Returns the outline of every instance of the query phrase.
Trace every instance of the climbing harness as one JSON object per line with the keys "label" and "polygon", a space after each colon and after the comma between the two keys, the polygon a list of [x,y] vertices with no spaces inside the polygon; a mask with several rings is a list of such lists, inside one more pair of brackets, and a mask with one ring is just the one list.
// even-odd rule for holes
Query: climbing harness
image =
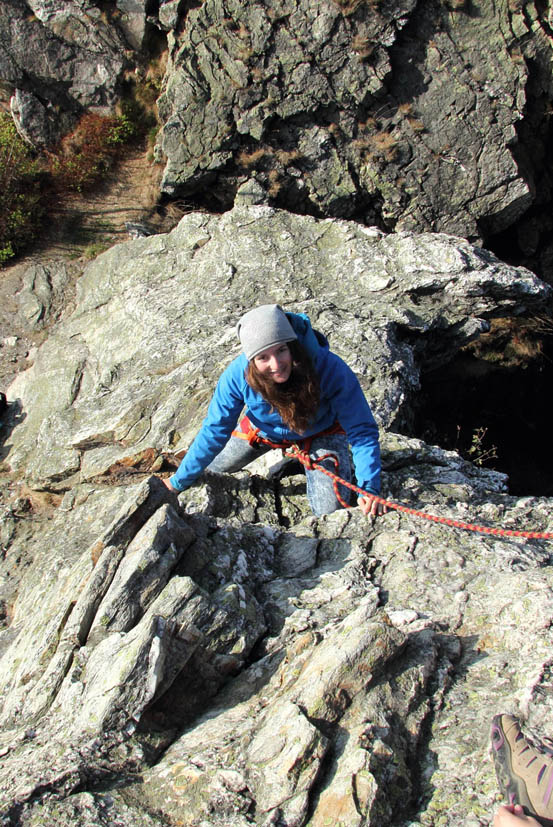
{"label": "climbing harness", "polygon": [[[336,422],[328,428],[301,440],[301,444],[287,441],[276,443],[260,435],[260,429],[254,426],[246,415],[239,421],[239,429],[232,432],[233,436],[247,440],[250,445],[262,444],[269,447],[282,450],[284,457],[297,459],[309,470],[320,470],[327,474],[331,473],[318,464],[325,460],[333,462],[337,473],[339,469],[339,459],[332,453],[323,455],[314,460],[308,455],[314,438],[336,434],[346,434],[340,423]],[[336,498],[345,509],[351,506],[342,498],[338,489],[339,484],[349,485],[336,474],[333,480],[333,487]]]}
{"label": "climbing harness", "polygon": [[488,527],[430,514],[401,504],[392,502],[366,491],[340,477],[320,464],[327,459],[333,460],[336,472],[340,471],[338,460],[334,454],[327,454],[316,459],[308,456],[312,440],[317,437],[330,434],[345,433],[338,422],[330,428],[303,440],[299,443],[287,442],[276,443],[260,435],[259,429],[253,426],[245,415],[239,423],[239,429],[232,432],[233,436],[247,440],[251,445],[260,444],[276,449],[280,449],[285,457],[298,460],[308,470],[318,470],[333,480],[333,486],[336,497],[343,507],[350,507],[339,494],[337,486],[342,485],[362,496],[370,498],[390,509],[441,524],[460,529],[488,535],[520,538],[553,540],[553,532],[545,532],[525,531]]}

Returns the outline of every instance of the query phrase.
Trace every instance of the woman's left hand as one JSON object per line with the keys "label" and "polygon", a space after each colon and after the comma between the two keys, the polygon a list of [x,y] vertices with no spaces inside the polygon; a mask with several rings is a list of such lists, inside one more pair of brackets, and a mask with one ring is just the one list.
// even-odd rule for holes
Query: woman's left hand
{"label": "woman's left hand", "polygon": [[369,495],[367,496],[360,496],[358,499],[358,504],[362,511],[365,515],[374,517],[379,516],[387,512],[388,508],[374,497]]}

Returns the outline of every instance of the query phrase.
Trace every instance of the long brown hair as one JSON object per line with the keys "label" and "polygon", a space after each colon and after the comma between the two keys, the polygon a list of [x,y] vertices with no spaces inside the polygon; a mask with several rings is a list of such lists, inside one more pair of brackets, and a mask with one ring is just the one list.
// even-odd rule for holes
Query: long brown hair
{"label": "long brown hair", "polygon": [[246,379],[251,388],[260,394],[278,413],[286,425],[292,430],[299,434],[303,434],[314,418],[320,401],[320,390],[318,376],[306,351],[296,340],[287,343],[292,356],[292,368],[290,376],[285,383],[277,383],[269,377],[262,374],[257,368],[253,359],[249,362],[246,374]]}

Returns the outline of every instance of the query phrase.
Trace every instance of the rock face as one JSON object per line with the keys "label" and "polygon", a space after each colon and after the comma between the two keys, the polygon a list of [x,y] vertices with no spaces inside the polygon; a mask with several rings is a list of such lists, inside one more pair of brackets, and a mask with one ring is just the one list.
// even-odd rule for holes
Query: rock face
{"label": "rock face", "polygon": [[[214,476],[203,490],[205,513],[188,513],[185,494],[178,505],[155,477],[138,487],[97,490],[83,484],[30,550],[37,558],[21,584],[2,664],[1,806],[5,824],[173,825],[322,824],[457,824],[460,809],[467,824],[485,824],[496,794],[492,767],[485,757],[489,719],[498,708],[521,709],[539,727],[550,725],[552,710],[544,692],[551,644],[551,552],[538,543],[518,543],[466,534],[391,513],[372,527],[357,509],[317,520],[308,516],[286,531],[275,524],[208,517],[209,511],[228,512],[241,497],[234,480]],[[551,528],[551,503],[505,497],[501,475],[477,470],[450,454],[398,436],[384,441],[385,485],[389,495],[442,513],[522,527]],[[282,494],[302,509],[297,477],[282,483]],[[259,480],[256,486],[258,502],[265,502],[274,485]],[[19,554],[17,541],[8,554]],[[242,490],[251,485],[243,474]]]}
{"label": "rock face", "polygon": [[31,264],[24,274],[22,280],[22,288],[17,295],[17,299],[21,320],[25,327],[32,330],[38,330],[51,321],[53,313],[61,303],[61,297],[69,279],[67,269],[64,262],[60,262],[54,267],[44,264]]}
{"label": "rock face", "polygon": [[222,369],[239,350],[233,327],[241,313],[267,299],[308,313],[316,327],[331,333],[331,345],[360,376],[379,422],[387,428],[408,424],[421,368],[447,362],[455,350],[486,329],[490,316],[536,311],[546,303],[551,291],[527,271],[508,267],[487,253],[460,240],[441,235],[388,234],[348,222],[297,217],[269,207],[243,205],[220,217],[197,213],[187,215],[171,233],[117,245],[90,264],[77,286],[77,309],[57,327],[39,351],[33,367],[16,378],[7,395],[25,418],[10,436],[9,467],[24,473],[33,485],[68,487],[75,481],[93,480],[118,463],[147,466],[164,451],[186,448],[200,423],[211,391]]}
{"label": "rock face", "polygon": [[[534,3],[514,4],[479,3],[478,12],[467,3],[366,2],[285,0],[263,6],[253,2],[208,0],[188,15],[185,28],[172,42],[164,92],[157,105],[164,125],[159,148],[168,159],[162,187],[166,193],[205,197],[210,205],[230,206],[238,183],[254,172],[276,204],[299,212],[357,218],[391,229],[439,230],[475,239],[504,230],[527,210],[541,184],[543,149],[538,149],[545,122],[544,101],[551,98],[551,81],[546,80],[551,51],[549,39]],[[534,124],[525,132],[526,147],[517,147],[517,125],[525,117]]]}
{"label": "rock face", "polygon": [[[294,216],[247,200],[257,198],[253,185],[241,192],[239,205],[222,217],[191,213],[170,233],[115,246],[89,265],[78,285],[75,311],[58,323],[37,354],[35,365],[11,384],[2,451],[15,473],[0,490],[4,628],[0,633],[0,812],[4,824],[146,827],[161,825],[349,825],[442,827],[488,824],[498,794],[491,762],[486,757],[490,717],[502,709],[522,715],[544,735],[553,728],[553,706],[548,694],[553,608],[551,544],[466,533],[394,510],[372,524],[356,507],[318,519],[308,514],[304,478],[292,467],[274,469],[272,456],[233,476],[211,474],[177,498],[153,475],[172,451],[186,445],[201,420],[215,380],[236,350],[233,322],[245,309],[269,299],[308,313],[358,374],[383,426],[384,495],[418,510],[462,521],[522,530],[553,531],[552,501],[508,496],[504,475],[475,467],[451,453],[390,431],[409,418],[422,365],[443,363],[495,315],[540,310],[552,291],[527,271],[510,267],[460,239],[442,235],[388,235],[346,221]],[[23,307],[58,279],[51,267],[29,274]]]}
{"label": "rock face", "polygon": [[156,152],[165,169],[161,193],[221,211],[233,206],[238,187],[254,175],[271,204],[300,213],[351,218],[389,230],[443,231],[482,242],[498,235],[527,215],[516,240],[520,253],[552,278],[549,204],[552,184],[547,161],[552,97],[550,20],[543,3],[481,1],[478,6],[461,0],[381,0],[281,0],[260,4],[251,0],[207,0],[201,3],[119,0],[110,7],[91,1],[5,0],[0,9],[0,85],[11,98],[11,111],[22,135],[37,148],[54,143],[84,109],[109,110],[121,94],[125,71],[147,62],[148,44],[167,38],[169,63],[157,109],[162,125]]}
{"label": "rock face", "polygon": [[116,29],[105,22],[99,8],[92,3],[70,2],[54,3],[37,0],[7,0],[0,5],[0,84],[13,95],[11,109],[19,130],[26,140],[38,147],[53,144],[83,111],[92,108],[98,111],[110,111],[118,98],[118,88],[126,61],[124,54],[126,43]]}

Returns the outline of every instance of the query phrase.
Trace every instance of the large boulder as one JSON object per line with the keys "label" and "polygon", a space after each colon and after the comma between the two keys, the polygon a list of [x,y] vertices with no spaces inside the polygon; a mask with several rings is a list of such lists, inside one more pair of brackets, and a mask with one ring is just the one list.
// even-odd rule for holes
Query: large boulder
{"label": "large boulder", "polygon": [[76,310],[58,325],[38,351],[34,365],[15,379],[7,393],[21,422],[10,435],[7,463],[35,486],[71,487],[72,482],[96,479],[118,463],[151,467],[163,452],[185,449],[196,432],[218,377],[240,348],[233,329],[238,317],[249,308],[270,300],[309,314],[315,327],[330,335],[331,345],[357,372],[379,422],[388,429],[409,423],[421,368],[446,363],[458,349],[488,327],[488,318],[535,311],[547,303],[551,290],[525,269],[512,268],[460,239],[437,234],[391,234],[339,220],[295,216],[269,207],[241,205],[221,217],[198,213],[188,214],[171,233],[116,245],[89,265],[77,285]]}
{"label": "large boulder", "polygon": [[90,109],[100,112],[110,112],[119,96],[123,70],[127,64],[125,41],[117,29],[107,22],[100,9],[92,3],[70,2],[44,2],[40,0],[5,0],[0,6],[0,85],[13,97],[11,108],[17,127],[24,138],[37,147],[52,145],[74,121],[77,116]]}
{"label": "large boulder", "polygon": [[[118,244],[90,264],[78,284],[75,309],[53,327],[30,369],[12,383],[2,432],[4,461],[13,471],[0,485],[1,598],[0,665],[0,816],[6,824],[111,827],[294,825],[345,823],[354,825],[417,824],[422,827],[478,825],[489,818],[498,794],[492,764],[486,758],[490,718],[502,709],[518,713],[544,733],[553,727],[553,710],[547,693],[553,619],[551,547],[540,539],[515,539],[503,530],[553,534],[553,503],[548,499],[510,497],[505,475],[473,466],[456,454],[392,432],[391,427],[408,421],[422,367],[443,364],[495,316],[540,311],[552,290],[526,270],[509,266],[457,237],[403,232],[390,235],[343,220],[302,217],[247,201],[259,194],[253,185],[234,209],[222,216],[189,213],[171,233]],[[358,374],[382,426],[383,493],[401,507],[371,523],[356,507],[316,519],[309,513],[303,475],[269,457],[237,475],[208,474],[178,498],[153,474],[194,436],[219,373],[238,349],[233,323],[243,311],[266,300],[307,312]],[[44,287],[61,279],[53,264],[29,274],[23,308],[55,299]],[[495,535],[460,529],[458,522],[501,531]]]}

